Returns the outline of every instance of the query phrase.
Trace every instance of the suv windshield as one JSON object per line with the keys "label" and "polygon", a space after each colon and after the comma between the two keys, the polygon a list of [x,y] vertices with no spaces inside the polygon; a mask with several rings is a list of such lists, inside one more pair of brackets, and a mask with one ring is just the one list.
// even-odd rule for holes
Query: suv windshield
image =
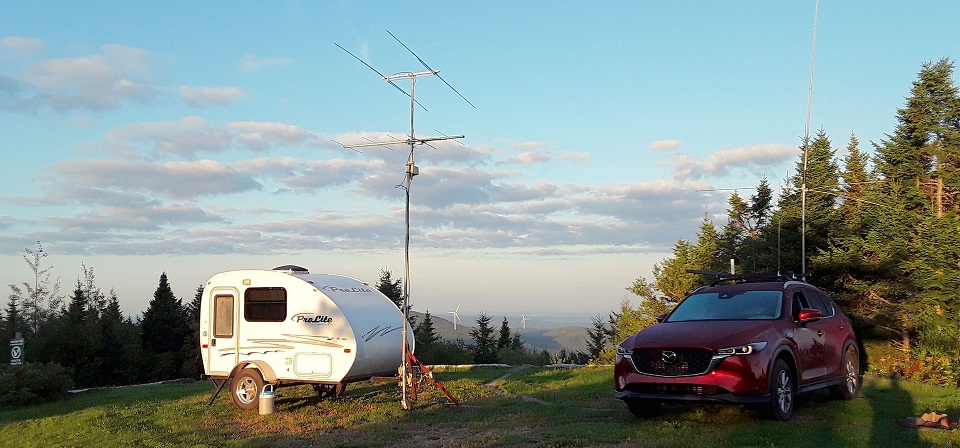
{"label": "suv windshield", "polygon": [[754,290],[752,291],[726,292],[712,292],[696,293],[688,297],[679,304],[666,320],[668,322],[675,322],[709,320],[770,320],[777,319],[781,316],[782,292],[774,290]]}

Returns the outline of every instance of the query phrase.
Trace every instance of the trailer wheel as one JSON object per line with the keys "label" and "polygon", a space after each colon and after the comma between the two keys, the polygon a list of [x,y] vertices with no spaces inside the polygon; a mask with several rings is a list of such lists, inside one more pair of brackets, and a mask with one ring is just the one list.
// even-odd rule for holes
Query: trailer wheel
{"label": "trailer wheel", "polygon": [[342,383],[330,384],[314,384],[313,386],[320,400],[341,398],[346,388],[346,383]]}
{"label": "trailer wheel", "polygon": [[263,390],[264,381],[259,371],[254,368],[244,368],[234,377],[231,386],[233,403],[239,408],[245,410],[253,410],[258,409],[259,403],[259,393]]}

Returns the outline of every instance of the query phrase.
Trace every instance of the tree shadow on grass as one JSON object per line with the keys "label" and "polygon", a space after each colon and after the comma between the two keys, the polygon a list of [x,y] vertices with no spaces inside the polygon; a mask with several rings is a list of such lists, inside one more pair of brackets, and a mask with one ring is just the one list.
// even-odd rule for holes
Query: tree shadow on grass
{"label": "tree shadow on grass", "polygon": [[196,394],[206,394],[208,385],[202,382],[189,382],[191,383],[155,384],[128,386],[112,388],[98,388],[76,393],[68,394],[54,401],[17,408],[0,410],[0,424],[12,423],[20,421],[53,417],[72,413],[95,407],[122,406],[132,403],[147,400],[164,400],[177,399]]}
{"label": "tree shadow on grass", "polygon": [[869,442],[869,447],[910,447],[931,446],[921,442],[917,429],[897,427],[897,422],[905,418],[916,416],[916,407],[909,392],[903,389],[897,380],[879,379],[868,383],[861,391],[861,395],[868,401],[873,414]]}

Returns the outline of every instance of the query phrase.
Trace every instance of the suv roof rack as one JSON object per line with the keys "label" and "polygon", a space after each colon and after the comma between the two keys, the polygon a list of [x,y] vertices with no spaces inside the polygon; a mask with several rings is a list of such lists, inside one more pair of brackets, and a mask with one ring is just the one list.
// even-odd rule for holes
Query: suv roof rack
{"label": "suv roof rack", "polygon": [[687,270],[688,273],[701,275],[715,278],[710,286],[715,286],[723,282],[742,283],[773,282],[802,281],[810,275],[799,275],[792,272],[760,273],[748,273],[734,274],[716,271],[698,270]]}

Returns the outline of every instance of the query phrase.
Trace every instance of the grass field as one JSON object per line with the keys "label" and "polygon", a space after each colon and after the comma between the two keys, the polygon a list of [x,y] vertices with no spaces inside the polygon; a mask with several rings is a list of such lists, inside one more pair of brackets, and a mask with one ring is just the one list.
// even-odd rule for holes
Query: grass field
{"label": "grass field", "polygon": [[[206,404],[213,391],[211,383],[166,384],[89,391],[46,404],[11,410],[0,410],[0,446],[23,447],[75,446],[80,447],[278,447],[338,446],[343,447],[486,447],[525,446],[558,447],[597,446],[622,447],[873,447],[960,446],[960,431],[914,430],[897,426],[897,420],[930,411],[960,414],[960,390],[868,377],[857,401],[835,401],[826,394],[801,397],[794,420],[784,423],[768,421],[750,411],[736,406],[667,406],[660,417],[635,420],[622,403],[612,397],[612,367],[591,367],[574,370],[541,368],[481,368],[435,372],[437,376],[464,405],[452,407],[437,389],[423,389],[411,412],[399,409],[397,384],[352,383],[340,400],[319,401],[309,386],[278,389],[275,415],[264,416],[234,408],[225,392],[209,408]],[[484,384],[508,375],[496,382],[502,393]]]}

